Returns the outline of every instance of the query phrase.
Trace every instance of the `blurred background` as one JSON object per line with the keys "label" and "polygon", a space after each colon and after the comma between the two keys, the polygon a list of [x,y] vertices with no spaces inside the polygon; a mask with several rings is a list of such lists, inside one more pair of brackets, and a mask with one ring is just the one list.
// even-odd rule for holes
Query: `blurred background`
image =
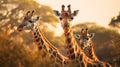
{"label": "blurred background", "polygon": [[36,10],[35,15],[39,16],[42,18],[38,22],[40,25],[42,31],[49,41],[60,50],[62,54],[66,55],[65,46],[64,36],[62,27],[61,27],[59,19],[54,15],[52,10],[55,9],[60,11],[61,9],[61,5],[64,4],[66,5],[71,4],[72,10],[78,9],[80,10],[78,16],[76,16],[72,22],[72,27],[74,34],[79,34],[81,28],[88,28],[89,30],[89,32],[95,33],[95,35],[93,39],[95,46],[95,51],[99,59],[103,61],[109,62],[114,67],[120,67],[120,20],[120,1],[118,0],[105,0],[107,1],[100,0],[102,1],[94,0],[93,1],[83,0],[79,1],[77,0],[73,2],[72,0],[58,1],[50,0],[52,1],[44,0],[0,0],[0,67],[45,67],[51,64],[50,60],[48,56],[45,56],[45,52],[44,54],[43,51],[38,51],[37,46],[35,45],[33,36],[31,31],[25,31],[19,32],[16,30],[17,26],[21,24],[24,16],[27,11],[30,10]]}

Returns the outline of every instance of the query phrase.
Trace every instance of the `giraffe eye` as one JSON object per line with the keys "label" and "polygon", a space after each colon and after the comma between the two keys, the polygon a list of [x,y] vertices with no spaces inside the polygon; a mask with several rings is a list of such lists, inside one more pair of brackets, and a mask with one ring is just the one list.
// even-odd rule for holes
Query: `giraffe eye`
{"label": "giraffe eye", "polygon": [[61,20],[62,20],[62,17],[58,18]]}
{"label": "giraffe eye", "polygon": [[33,23],[32,20],[29,20],[30,23]]}

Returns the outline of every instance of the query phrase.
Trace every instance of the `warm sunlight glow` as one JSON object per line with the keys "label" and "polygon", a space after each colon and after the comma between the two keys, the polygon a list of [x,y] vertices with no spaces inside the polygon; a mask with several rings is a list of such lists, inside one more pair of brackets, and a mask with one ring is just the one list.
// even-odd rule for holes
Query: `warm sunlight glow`
{"label": "warm sunlight glow", "polygon": [[35,1],[42,3],[40,4],[48,5],[55,10],[55,9],[60,11],[61,10],[61,6],[62,4],[66,5],[70,4],[73,6],[71,6],[73,10],[78,9],[79,9],[79,13],[73,21],[74,22],[88,22],[86,21],[91,22],[96,22],[98,25],[107,26],[110,21],[110,19],[114,16],[118,15],[118,13],[120,10],[120,0],[37,0]]}
{"label": "warm sunlight glow", "polygon": [[55,31],[55,36],[61,36],[63,32],[63,30],[60,23],[58,23]]}
{"label": "warm sunlight glow", "polygon": [[55,34],[53,35],[57,36],[61,36],[63,32],[63,30],[60,23],[58,23],[57,22],[56,27],[54,27],[51,25],[46,23],[46,24],[50,30],[55,32]]}

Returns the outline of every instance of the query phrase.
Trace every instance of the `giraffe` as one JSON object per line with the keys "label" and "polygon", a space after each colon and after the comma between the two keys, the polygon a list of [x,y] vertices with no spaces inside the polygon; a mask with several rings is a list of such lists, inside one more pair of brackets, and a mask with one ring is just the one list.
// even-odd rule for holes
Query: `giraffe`
{"label": "giraffe", "polygon": [[[70,60],[75,59],[76,56],[77,56],[77,53],[74,53],[77,50],[78,51],[78,49],[76,44],[77,44],[76,41],[75,42],[73,37],[73,33],[71,33],[72,32],[70,28],[70,22],[67,21],[71,21],[74,18],[71,16],[72,14],[68,12],[72,12],[70,11],[70,5],[68,6],[68,11],[66,11],[64,9],[65,7],[64,5],[62,5],[62,11],[61,11],[61,14],[57,10],[54,10],[55,13],[57,16],[60,16],[61,25],[62,25],[64,32],[65,36],[66,39],[65,39],[65,42],[66,42],[66,50],[67,50],[68,57]],[[74,12],[73,14],[75,15],[76,13],[78,13],[78,10],[75,11]],[[73,44],[73,42],[75,43]],[[73,41],[71,42],[71,41]],[[70,16],[69,15],[70,15]],[[69,19],[68,19],[69,18]],[[71,38],[72,38],[72,39]],[[74,45],[75,44],[75,45]]]}
{"label": "giraffe", "polygon": [[93,67],[91,66],[95,67],[99,67],[97,66],[102,67],[107,67],[105,65],[100,62],[98,62],[94,60],[93,60],[86,56],[81,47],[78,46],[78,44],[75,39],[73,33],[71,29],[70,21],[72,21],[74,16],[76,16],[78,14],[79,10],[75,10],[72,14],[71,11],[70,5],[68,5],[68,10],[66,11],[64,10],[65,6],[63,4],[62,7],[61,13],[58,12],[60,11],[54,10],[54,12],[57,17],[58,15],[61,22],[61,25],[64,31],[65,38],[66,48],[67,53],[68,57],[72,63],[72,61],[74,61],[79,64],[77,65],[80,67]]}
{"label": "giraffe", "polygon": [[39,26],[38,23],[35,22],[39,20],[39,17],[32,18],[34,11],[30,12],[31,11],[28,11],[25,16],[24,20],[23,21],[25,22],[23,22],[18,26],[17,30],[21,32],[22,30],[26,30],[27,29],[32,31],[34,36],[35,42],[37,45],[39,50],[40,50],[44,49],[48,55],[49,53],[50,57],[51,55],[54,60],[55,58],[55,63],[58,64],[58,65],[63,67],[68,65],[69,61],[69,59],[62,54],[60,52],[55,46],[52,46],[54,45],[49,42],[41,31]]}
{"label": "giraffe", "polygon": [[85,53],[88,57],[97,61],[98,61],[98,58],[95,53],[94,49],[94,45],[92,39],[94,37],[94,33],[90,33],[89,35],[88,30],[89,29],[84,30],[83,27],[80,33],[81,34],[77,34],[76,33],[75,38],[79,40],[79,44],[82,49],[83,49]]}
{"label": "giraffe", "polygon": [[[82,28],[82,31],[81,29],[80,34],[76,34],[75,36],[77,40],[78,38],[79,42],[80,48],[81,46],[83,50],[88,57],[96,61],[100,61],[96,55],[94,49],[94,42],[93,44],[92,38],[93,38],[95,34],[93,33],[88,33],[88,29],[86,27],[86,30]],[[111,67],[111,65],[109,63],[101,61],[102,63],[107,65],[107,66]]]}

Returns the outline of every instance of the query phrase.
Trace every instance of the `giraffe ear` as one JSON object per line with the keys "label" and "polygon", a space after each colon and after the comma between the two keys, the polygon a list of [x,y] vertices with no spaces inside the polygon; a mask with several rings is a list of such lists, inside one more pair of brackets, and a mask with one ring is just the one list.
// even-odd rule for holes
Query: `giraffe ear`
{"label": "giraffe ear", "polygon": [[73,16],[77,16],[77,15],[79,11],[80,10],[75,10],[72,14]]}
{"label": "giraffe ear", "polygon": [[93,38],[95,34],[96,33],[91,33],[87,36],[90,38]]}
{"label": "giraffe ear", "polygon": [[53,11],[56,16],[60,16],[60,15],[59,11],[55,10],[53,10]]}
{"label": "giraffe ear", "polygon": [[79,40],[80,40],[80,35],[79,34],[75,34],[75,38]]}

